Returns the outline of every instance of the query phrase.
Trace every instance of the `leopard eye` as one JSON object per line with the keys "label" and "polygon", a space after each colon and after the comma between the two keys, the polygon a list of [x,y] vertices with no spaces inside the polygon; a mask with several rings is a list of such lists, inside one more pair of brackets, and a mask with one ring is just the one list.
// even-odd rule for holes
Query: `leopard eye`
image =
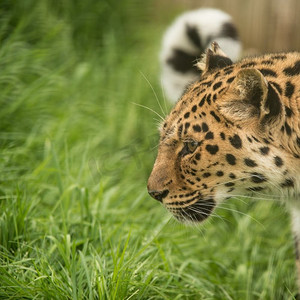
{"label": "leopard eye", "polygon": [[194,141],[187,141],[185,142],[184,143],[184,147],[182,151],[182,155],[190,154],[194,152],[198,146],[199,144],[198,142]]}

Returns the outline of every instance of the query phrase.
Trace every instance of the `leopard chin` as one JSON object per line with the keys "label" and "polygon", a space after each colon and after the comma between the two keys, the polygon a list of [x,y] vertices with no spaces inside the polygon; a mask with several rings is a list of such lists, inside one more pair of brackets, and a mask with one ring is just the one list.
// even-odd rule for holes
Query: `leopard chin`
{"label": "leopard chin", "polygon": [[167,207],[169,211],[171,211],[174,216],[179,222],[186,223],[199,223],[203,221],[209,217],[212,213],[214,209],[216,206],[216,202],[211,198],[206,200],[201,199],[190,205],[185,207],[175,208],[169,208]]}

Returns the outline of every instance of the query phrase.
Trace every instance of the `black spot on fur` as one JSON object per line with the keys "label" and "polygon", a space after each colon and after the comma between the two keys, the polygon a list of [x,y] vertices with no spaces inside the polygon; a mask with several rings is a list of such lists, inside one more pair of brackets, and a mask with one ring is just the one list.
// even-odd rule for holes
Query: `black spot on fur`
{"label": "black spot on fur", "polygon": [[183,127],[183,125],[181,124],[178,129],[178,135],[179,139],[182,133]]}
{"label": "black spot on fur", "polygon": [[195,158],[196,160],[200,160],[201,158],[201,157],[200,153],[196,153]]}
{"label": "black spot on fur", "polygon": [[209,129],[208,125],[204,122],[202,124],[202,128],[203,132],[207,132]]}
{"label": "black spot on fur", "polygon": [[231,74],[233,71],[234,70],[230,69],[223,72],[225,73],[223,74],[227,75]]}
{"label": "black spot on fur", "polygon": [[260,150],[261,154],[266,155],[269,153],[270,148],[266,146],[267,147],[261,147]]}
{"label": "black spot on fur", "polygon": [[196,92],[199,91],[200,87],[201,86],[195,86],[192,90],[192,92]]}
{"label": "black spot on fur", "polygon": [[228,66],[223,69],[224,73],[229,72],[227,71],[232,71],[234,68],[234,66],[232,65],[230,65]]}
{"label": "black spot on fur", "polygon": [[236,157],[234,155],[230,154],[226,154],[226,161],[231,165],[235,165],[236,163]]}
{"label": "black spot on fur", "polygon": [[277,77],[277,73],[270,69],[263,68],[261,69],[258,70],[265,76],[268,76]]}
{"label": "black spot on fur", "polygon": [[257,166],[256,162],[249,158],[245,158],[244,161],[245,165],[250,166],[248,167],[253,167]]}
{"label": "black spot on fur", "polygon": [[236,133],[233,137],[229,137],[229,142],[230,140],[231,145],[237,149],[240,149],[242,146],[242,142],[240,138]]}
{"label": "black spot on fur", "polygon": [[270,60],[265,60],[261,61],[262,64],[271,65],[275,64],[274,63],[274,61]]}
{"label": "black spot on fur", "polygon": [[293,112],[289,107],[285,106],[286,117],[287,116],[289,118],[292,116]]}
{"label": "black spot on fur", "polygon": [[205,135],[205,139],[207,140],[212,139],[214,139],[214,135],[213,132],[210,131],[206,133],[208,134]]}
{"label": "black spot on fur", "polygon": [[235,183],[231,182],[229,182],[224,185],[227,187],[231,187],[235,185]]}
{"label": "black spot on fur", "polygon": [[189,118],[190,114],[189,112],[188,112],[184,114],[184,118],[187,118],[185,119]]}
{"label": "black spot on fur", "polygon": [[278,156],[277,156],[275,157],[274,158],[274,159],[276,166],[280,167],[284,164],[283,163],[282,159]]}
{"label": "black spot on fur", "polygon": [[298,147],[300,147],[300,138],[298,137],[297,136],[296,142]]}
{"label": "black spot on fur", "polygon": [[235,77],[229,77],[231,78],[227,79],[227,83],[231,83],[233,81]]}
{"label": "black spot on fur", "polygon": [[190,180],[188,178],[187,181],[188,182],[192,185],[194,185],[196,183]]}
{"label": "black spot on fur", "polygon": [[220,94],[227,88],[225,87],[221,88],[218,92],[218,94]]}
{"label": "black spot on fur", "polygon": [[210,105],[211,103],[211,94],[208,94],[206,100],[207,104]]}
{"label": "black spot on fur", "polygon": [[[203,93],[205,90],[206,89],[204,89],[200,90],[199,92],[197,92],[196,96],[199,97],[199,95]],[[200,87],[199,86],[199,88],[200,88]]]}
{"label": "black spot on fur", "polygon": [[241,68],[246,68],[253,67],[258,63],[254,62],[247,62],[249,63],[245,63],[241,65]]}
{"label": "black spot on fur", "polygon": [[219,88],[222,84],[222,82],[218,82],[213,85],[213,90],[215,90]]}
{"label": "black spot on fur", "polygon": [[255,172],[251,174],[251,178],[252,182],[257,183],[261,183],[266,181],[267,180],[265,176],[264,175],[260,173]]}
{"label": "black spot on fur", "polygon": [[283,60],[287,58],[286,55],[282,54],[276,54],[272,56],[272,59],[281,60]]}
{"label": "black spot on fur", "polygon": [[231,65],[225,68],[224,69],[224,74],[227,75],[231,74],[233,71],[233,66]]}
{"label": "black spot on fur", "polygon": [[185,134],[186,134],[189,127],[190,127],[190,123],[188,122],[187,121],[184,125],[185,128],[184,133]]}
{"label": "black spot on fur", "polygon": [[206,178],[211,176],[212,175],[208,172],[207,172],[203,174],[203,177]]}
{"label": "black spot on fur", "polygon": [[220,76],[220,72],[218,72],[214,75],[214,79],[218,78]]}
{"label": "black spot on fur", "polygon": [[193,125],[193,130],[196,132],[201,132],[201,128],[200,125]]}
{"label": "black spot on fur", "polygon": [[281,187],[294,187],[294,181],[291,179],[286,179],[284,183],[281,184]]}
{"label": "black spot on fur", "polygon": [[235,179],[237,177],[232,173],[230,173],[229,176],[231,179]]}
{"label": "black spot on fur", "polygon": [[291,127],[287,124],[289,123],[285,122],[285,125],[284,125],[286,133],[290,136],[292,132]]}
{"label": "black spot on fur", "polygon": [[215,174],[220,177],[224,175],[225,174],[221,171],[219,171]]}
{"label": "black spot on fur", "polygon": [[300,60],[298,60],[294,65],[294,66],[286,68],[283,70],[284,72],[287,76],[291,76],[300,75]]}
{"label": "black spot on fur", "polygon": [[225,140],[225,135],[222,131],[220,134],[221,139],[224,140]]}
{"label": "black spot on fur", "polygon": [[223,24],[221,31],[221,36],[229,37],[235,40],[238,40],[238,33],[236,27],[231,22],[227,22]]}
{"label": "black spot on fur", "polygon": [[197,108],[197,106],[195,104],[192,108],[192,112],[196,112]]}
{"label": "black spot on fur", "polygon": [[214,111],[210,111],[210,114],[214,117],[217,122],[220,122],[221,121],[219,116],[216,115]]}
{"label": "black spot on fur", "polygon": [[210,81],[200,83],[203,85],[207,87],[210,87],[213,81],[210,80]]}
{"label": "black spot on fur", "polygon": [[199,103],[199,107],[202,107],[204,104],[206,99],[206,95],[204,95],[204,96]]}
{"label": "black spot on fur", "polygon": [[193,55],[191,55],[179,49],[173,49],[173,55],[169,58],[167,60],[167,64],[168,64],[173,67],[173,69],[181,73],[187,73],[188,71],[192,71],[195,73],[199,74],[199,71],[195,65],[195,63],[197,59],[198,58]]}
{"label": "black spot on fur", "polygon": [[216,145],[212,145],[208,144],[207,146],[206,144],[206,149],[211,155],[215,155],[219,150],[219,147]]}
{"label": "black spot on fur", "polygon": [[293,95],[295,88],[295,87],[289,80],[286,84],[285,91],[285,96],[291,98],[292,94]]}

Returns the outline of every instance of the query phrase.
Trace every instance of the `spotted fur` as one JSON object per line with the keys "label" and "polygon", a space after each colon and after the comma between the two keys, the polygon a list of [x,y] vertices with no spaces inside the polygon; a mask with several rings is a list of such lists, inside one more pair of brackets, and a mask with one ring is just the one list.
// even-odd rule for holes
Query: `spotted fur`
{"label": "spotted fur", "polygon": [[200,56],[209,46],[212,41],[218,42],[223,49],[234,62],[238,59],[241,47],[237,30],[230,16],[219,9],[199,9],[187,12],[179,16],[166,31],[163,40],[160,54],[160,58],[162,73],[161,79],[162,85],[168,99],[174,103],[179,99],[188,85],[198,79],[199,79],[201,72],[195,65]]}
{"label": "spotted fur", "polygon": [[[202,72],[201,79],[191,86],[178,102],[167,117],[161,129],[158,154],[148,182],[148,190],[151,196],[161,201],[178,220],[192,222],[205,220],[217,205],[226,199],[239,195],[268,195],[281,196],[292,213],[292,225],[297,246],[300,238],[300,65],[300,53],[289,53],[269,54],[252,58],[246,58],[235,64],[221,51],[217,44],[213,43],[211,48],[206,53],[205,60],[198,64]],[[300,274],[300,261],[298,260],[297,266]]]}

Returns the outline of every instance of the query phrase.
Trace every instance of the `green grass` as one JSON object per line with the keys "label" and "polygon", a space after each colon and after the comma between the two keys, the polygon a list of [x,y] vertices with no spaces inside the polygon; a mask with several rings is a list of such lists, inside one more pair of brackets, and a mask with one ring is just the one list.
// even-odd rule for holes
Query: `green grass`
{"label": "green grass", "polygon": [[[1,4],[0,33],[0,169],[0,299],[292,299],[296,290],[293,247],[289,226],[289,218],[282,206],[268,202],[231,200],[215,212],[218,216],[198,227],[187,227],[174,221],[164,209],[147,195],[146,184],[156,153],[158,116],[138,105],[147,106],[162,115],[153,90],[157,93],[161,106],[165,106],[158,78],[159,69],[157,57],[161,35],[167,22],[164,18],[155,18],[155,6],[150,2],[109,0],[105,1],[62,1],[59,5],[53,1],[33,1],[13,1],[9,4]],[[173,11],[165,11],[167,20]]]}

